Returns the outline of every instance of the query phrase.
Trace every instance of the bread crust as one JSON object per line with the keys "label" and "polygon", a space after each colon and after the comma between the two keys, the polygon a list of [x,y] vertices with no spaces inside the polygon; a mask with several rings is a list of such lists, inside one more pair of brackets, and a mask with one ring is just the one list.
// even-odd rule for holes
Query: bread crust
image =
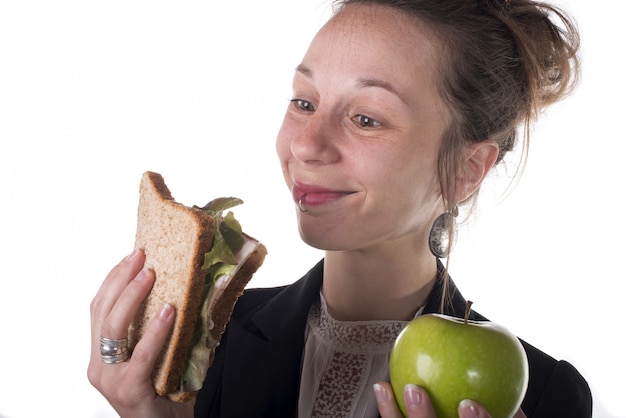
{"label": "bread crust", "polygon": [[[252,254],[248,257],[235,276],[224,290],[222,295],[216,302],[212,314],[212,318],[214,325],[210,332],[211,336],[218,341],[221,337],[232,314],[237,299],[242,295],[243,291],[255,272],[262,264],[267,253],[266,248],[259,242]],[[212,353],[211,362],[213,361],[214,351]]]}
{"label": "bread crust", "polygon": [[145,266],[154,271],[156,279],[152,290],[141,306],[129,330],[129,344],[132,349],[144,334],[150,322],[164,303],[168,303],[176,310],[176,317],[172,332],[158,358],[153,374],[154,387],[157,394],[166,395],[178,390],[201,306],[205,274],[201,269],[204,259],[204,254],[211,249],[215,227],[215,222],[212,216],[201,210],[185,206],[175,201],[160,174],[152,172],[145,172],[141,180],[135,248],[142,248],[146,255]]}

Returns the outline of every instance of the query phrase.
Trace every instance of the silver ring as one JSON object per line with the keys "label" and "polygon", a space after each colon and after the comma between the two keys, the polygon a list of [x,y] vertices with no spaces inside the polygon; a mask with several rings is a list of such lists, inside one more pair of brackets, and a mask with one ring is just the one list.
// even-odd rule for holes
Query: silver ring
{"label": "silver ring", "polygon": [[305,195],[303,195],[299,200],[297,204],[298,204],[298,207],[301,213],[303,213],[307,212],[307,209],[303,207],[302,203],[302,199],[303,199]]}
{"label": "silver ring", "polygon": [[111,339],[104,337],[100,337],[100,346],[101,362],[109,364],[115,364],[123,362],[127,360],[130,354],[128,344],[128,338],[118,339]]}

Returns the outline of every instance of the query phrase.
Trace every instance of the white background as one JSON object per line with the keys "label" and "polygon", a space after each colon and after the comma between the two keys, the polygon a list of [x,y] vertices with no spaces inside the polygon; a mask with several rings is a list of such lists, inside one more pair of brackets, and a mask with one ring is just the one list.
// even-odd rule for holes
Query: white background
{"label": "white background", "polygon": [[[271,254],[251,285],[262,286],[294,282],[322,255],[304,246],[297,236],[293,206],[280,174],[273,144],[290,92],[291,76],[309,41],[328,13],[328,3],[321,0],[228,1],[218,5],[197,1],[0,1],[0,417],[112,417],[110,406],[86,381],[89,346],[89,304],[108,270],[133,248],[138,183],[143,170],[162,172],[176,199],[187,204],[201,204],[218,195],[237,195],[247,202],[236,211],[247,231],[265,242]],[[501,199],[507,180],[503,169],[490,179],[476,214],[464,227],[452,261],[451,274],[467,298],[474,300],[476,309],[557,358],[572,361],[589,381],[595,396],[596,417],[626,417],[621,405],[626,393],[624,351],[626,328],[622,315],[624,271],[624,182],[626,175],[625,115],[623,69],[626,64],[622,16],[615,8],[619,2],[573,0],[562,4],[578,18],[583,37],[584,76],[577,94],[551,109],[536,125],[527,168],[521,182],[508,198]]]}

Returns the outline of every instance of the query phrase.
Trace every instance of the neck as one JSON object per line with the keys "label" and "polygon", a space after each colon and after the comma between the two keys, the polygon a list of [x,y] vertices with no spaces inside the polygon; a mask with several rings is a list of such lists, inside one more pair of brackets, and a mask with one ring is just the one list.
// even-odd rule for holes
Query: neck
{"label": "neck", "polygon": [[330,313],[335,319],[345,321],[372,320],[410,320],[421,306],[425,305],[434,284],[437,272],[436,259],[427,251],[417,251],[412,247],[401,244],[393,248],[364,250],[344,252],[327,252],[325,259],[323,293]]}

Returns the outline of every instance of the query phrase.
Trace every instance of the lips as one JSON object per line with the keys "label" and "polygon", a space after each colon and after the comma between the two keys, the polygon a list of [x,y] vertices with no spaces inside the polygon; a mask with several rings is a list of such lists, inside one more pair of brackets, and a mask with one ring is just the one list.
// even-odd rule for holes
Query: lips
{"label": "lips", "polygon": [[294,201],[302,208],[311,208],[316,207],[333,202],[353,193],[352,191],[337,190],[323,187],[299,183],[295,183],[292,192]]}

